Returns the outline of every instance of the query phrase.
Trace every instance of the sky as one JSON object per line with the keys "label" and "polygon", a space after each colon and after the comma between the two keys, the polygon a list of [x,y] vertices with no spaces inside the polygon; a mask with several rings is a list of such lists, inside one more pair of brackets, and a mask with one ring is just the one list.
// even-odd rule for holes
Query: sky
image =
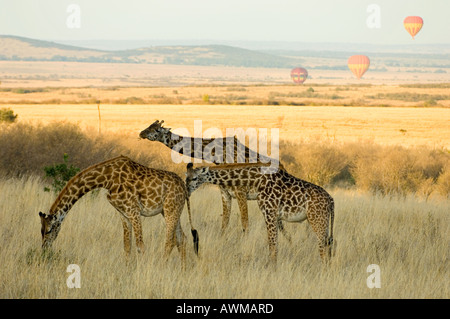
{"label": "sky", "polygon": [[162,40],[229,41],[275,41],[331,43],[364,43],[390,45],[411,43],[412,39],[403,26],[405,16],[416,15],[423,17],[424,25],[414,41],[423,44],[450,44],[450,0],[254,0],[72,0],[0,0],[0,35],[13,35],[52,41],[103,40],[143,40],[147,39]]}

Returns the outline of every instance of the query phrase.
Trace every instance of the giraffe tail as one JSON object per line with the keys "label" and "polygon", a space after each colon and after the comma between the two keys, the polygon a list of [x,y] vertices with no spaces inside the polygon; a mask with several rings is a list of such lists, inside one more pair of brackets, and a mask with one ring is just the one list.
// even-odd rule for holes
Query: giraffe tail
{"label": "giraffe tail", "polygon": [[187,207],[188,211],[189,223],[190,223],[192,236],[193,236],[194,250],[197,256],[198,256],[199,246],[199,237],[198,232],[197,230],[193,228],[192,223],[191,215],[190,204],[189,196],[187,196],[186,199]]}
{"label": "giraffe tail", "polygon": [[329,246],[329,254],[330,258],[333,254],[334,255],[336,247],[336,243],[333,238],[333,234],[334,216],[334,201],[332,201],[332,203],[329,208],[329,235],[327,239],[327,246]]}

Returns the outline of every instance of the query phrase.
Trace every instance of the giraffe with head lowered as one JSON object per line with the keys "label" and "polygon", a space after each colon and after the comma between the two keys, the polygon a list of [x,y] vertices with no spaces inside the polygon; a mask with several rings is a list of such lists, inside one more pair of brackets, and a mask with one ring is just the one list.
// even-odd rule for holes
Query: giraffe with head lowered
{"label": "giraffe with head lowered", "polygon": [[198,238],[197,231],[192,228],[189,200],[184,181],[176,174],[172,172],[150,168],[135,162],[124,156],[120,156],[94,165],[82,171],[69,180],[56,199],[47,213],[39,212],[41,223],[42,247],[45,249],[50,247],[60,231],[61,225],[69,211],[80,198],[91,190],[102,188],[107,190],[107,199],[110,203],[120,214],[124,232],[124,248],[126,255],[130,256],[132,232],[134,232],[138,252],[142,253],[146,250],[143,242],[141,216],[148,217],[162,214],[166,223],[165,257],[167,258],[175,245],[180,252],[183,265],[185,265],[186,254],[185,249],[185,236],[181,227],[180,218],[186,201],[196,253],[198,252]]}
{"label": "giraffe with head lowered", "polygon": [[[163,127],[164,121],[157,120],[139,134],[140,138],[152,141],[157,141],[165,145],[169,148],[181,154],[195,158],[204,159],[202,154],[209,153],[205,150],[209,149],[213,155],[206,159],[215,164],[219,164],[224,163],[231,158],[234,163],[244,163],[252,161],[257,162],[272,163],[276,162],[277,166],[283,166],[279,162],[272,158],[260,154],[241,144],[235,136],[231,137],[232,141],[230,143],[230,137],[226,138],[201,138],[180,136],[172,132],[170,128]],[[225,230],[229,222],[231,210],[231,201],[233,197],[237,199],[238,204],[241,214],[241,222],[244,232],[247,232],[248,226],[248,211],[247,200],[255,200],[257,196],[256,188],[246,186],[233,186],[219,185],[222,199],[222,233]],[[279,227],[288,240],[290,240],[290,236],[284,229],[281,221]],[[190,146],[187,148],[178,146],[183,143]],[[196,149],[196,145],[201,146],[199,150]],[[221,150],[221,153],[214,151]],[[232,149],[229,148],[231,143]]]}
{"label": "giraffe with head lowered", "polygon": [[238,186],[253,187],[258,190],[257,201],[260,209],[264,216],[267,229],[270,257],[276,263],[278,247],[277,230],[277,224],[279,220],[290,222],[299,222],[308,221],[317,237],[320,255],[323,261],[328,260],[331,256],[333,240],[334,204],[333,198],[321,187],[295,177],[282,169],[272,169],[263,164],[227,164],[194,168],[190,162],[187,166],[186,185],[189,195],[203,184],[207,183],[225,186]]}

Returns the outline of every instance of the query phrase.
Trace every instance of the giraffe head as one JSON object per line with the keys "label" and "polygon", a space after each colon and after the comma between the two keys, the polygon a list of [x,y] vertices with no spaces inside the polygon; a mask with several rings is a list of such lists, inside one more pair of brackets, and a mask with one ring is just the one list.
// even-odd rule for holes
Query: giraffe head
{"label": "giraffe head", "polygon": [[52,215],[39,212],[39,214],[41,221],[42,248],[49,248],[53,242],[56,238],[60,230],[61,226],[61,219],[56,215]]}
{"label": "giraffe head", "polygon": [[187,165],[186,180],[186,187],[189,195],[197,189],[204,183],[206,182],[209,171],[209,167],[201,167],[194,169],[192,163],[188,163]]}
{"label": "giraffe head", "polygon": [[162,142],[171,129],[162,127],[164,120],[161,121],[157,120],[153,123],[150,126],[144,130],[140,132],[139,137],[143,139],[147,139],[151,141],[158,141]]}

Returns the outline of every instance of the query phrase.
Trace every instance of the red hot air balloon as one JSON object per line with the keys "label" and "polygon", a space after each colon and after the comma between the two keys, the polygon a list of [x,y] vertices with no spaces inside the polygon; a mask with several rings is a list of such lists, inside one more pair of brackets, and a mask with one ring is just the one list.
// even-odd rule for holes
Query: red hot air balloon
{"label": "red hot air balloon", "polygon": [[414,40],[414,37],[421,29],[423,25],[423,20],[421,17],[417,16],[409,16],[405,18],[403,23],[405,28],[409,33],[412,37]]}
{"label": "red hot air balloon", "polygon": [[308,73],[306,69],[302,68],[298,67],[300,68],[295,68],[291,70],[291,77],[294,83],[298,83],[302,84],[306,79],[308,75]]}
{"label": "red hot air balloon", "polygon": [[370,62],[369,58],[367,56],[363,55],[353,55],[355,56],[351,56],[348,60],[348,66],[349,68],[358,79],[360,79],[367,70],[369,68]]}

